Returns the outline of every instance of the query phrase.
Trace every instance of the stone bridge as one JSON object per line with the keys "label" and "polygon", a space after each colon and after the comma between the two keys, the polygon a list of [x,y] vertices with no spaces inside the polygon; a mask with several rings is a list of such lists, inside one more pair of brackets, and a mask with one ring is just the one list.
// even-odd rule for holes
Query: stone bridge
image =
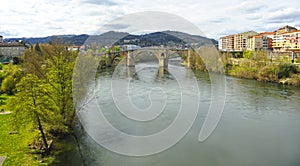
{"label": "stone bridge", "polygon": [[176,54],[180,55],[184,55],[188,57],[190,54],[190,50],[188,49],[165,48],[159,47],[144,47],[137,49],[124,51],[112,52],[96,54],[92,54],[95,56],[106,56],[108,60],[106,65],[108,66],[112,66],[114,61],[116,58],[117,57],[125,57],[126,59],[126,65],[129,67],[134,67],[135,65],[136,60],[137,56],[142,55],[140,54],[150,53],[156,57],[159,63],[159,66],[162,67],[167,68],[168,66],[168,59]]}

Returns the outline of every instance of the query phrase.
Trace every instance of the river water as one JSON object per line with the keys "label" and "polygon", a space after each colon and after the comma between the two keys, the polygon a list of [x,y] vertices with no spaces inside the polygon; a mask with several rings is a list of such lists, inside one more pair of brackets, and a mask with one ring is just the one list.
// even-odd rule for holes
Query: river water
{"label": "river water", "polygon": [[[80,145],[86,165],[113,166],[184,166],[197,166],[201,165],[212,166],[300,166],[300,88],[270,83],[263,83],[252,80],[240,79],[226,76],[226,96],[224,110],[217,127],[211,135],[203,142],[198,142],[198,135],[211,103],[211,81],[208,73],[193,71],[200,91],[199,96],[192,96],[195,102],[199,102],[199,109],[198,114],[191,128],[185,136],[176,144],[170,148],[157,154],[146,156],[135,157],[117,154],[99,145],[85,131],[78,131]],[[143,109],[151,105],[148,94],[154,87],[158,87],[165,92],[166,100],[165,106],[162,114],[152,121],[146,122],[141,122],[130,120],[122,115],[115,104],[112,96],[111,83],[113,69],[106,69],[100,72],[99,77],[97,77],[96,96],[98,105],[109,122],[117,129],[128,134],[144,136],[157,133],[170,125],[180,110],[181,92],[178,84],[172,74],[159,71],[158,65],[154,64],[145,64],[141,63],[136,65],[136,69],[142,68],[142,70],[130,71],[137,74],[130,74],[121,78],[125,80],[131,78],[129,95],[133,104],[137,107]],[[181,73],[187,75],[186,79],[192,78],[192,76],[185,67],[175,64],[170,63],[170,66],[184,72]],[[132,146],[133,149],[141,147]],[[95,128],[94,132],[98,132]]]}

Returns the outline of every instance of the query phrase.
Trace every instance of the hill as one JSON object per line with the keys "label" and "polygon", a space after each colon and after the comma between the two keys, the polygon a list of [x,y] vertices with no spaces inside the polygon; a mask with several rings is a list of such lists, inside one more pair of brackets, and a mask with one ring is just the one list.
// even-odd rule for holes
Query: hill
{"label": "hill", "polygon": [[112,45],[120,39],[125,37],[126,36],[130,35],[129,33],[121,32],[110,31],[105,33],[104,33],[100,35],[92,35],[86,40],[85,44],[90,44],[95,43],[99,45],[106,46],[110,46]]}
{"label": "hill", "polygon": [[22,40],[23,41],[26,43],[31,44],[36,44],[38,43],[45,44],[55,40],[62,40],[66,43],[72,45],[83,45],[86,39],[89,38],[89,35],[83,34],[81,35],[57,35],[44,37],[28,38],[12,38],[4,39],[4,42],[11,42],[18,41]]}
{"label": "hill", "polygon": [[105,46],[118,45],[131,44],[138,45],[142,47],[155,46],[162,46],[160,45],[168,46],[185,47],[191,45],[217,45],[218,43],[216,40],[207,38],[202,36],[192,35],[186,33],[174,31],[169,31],[157,32],[146,34],[138,35],[134,35],[124,32],[118,32],[110,31],[99,35],[89,35],[85,34],[79,35],[58,35],[45,37],[31,38],[12,38],[4,39],[4,42],[8,42],[17,41],[21,40],[29,44],[44,43],[48,43],[55,40],[61,40],[68,45],[82,45],[86,44],[90,45],[95,44]]}
{"label": "hill", "polygon": [[193,43],[202,45],[209,44],[217,45],[218,43],[219,42],[214,39],[212,39],[205,37],[197,35],[191,35],[186,33],[175,31],[164,31],[162,32],[176,37],[184,41],[184,42],[192,44]]}
{"label": "hill", "polygon": [[141,35],[129,35],[123,38],[122,38],[114,44],[117,45],[132,44],[137,45],[142,47],[157,46],[165,45],[166,46],[174,46],[181,47],[188,43],[180,39],[175,36],[162,32],[155,32],[153,33]]}

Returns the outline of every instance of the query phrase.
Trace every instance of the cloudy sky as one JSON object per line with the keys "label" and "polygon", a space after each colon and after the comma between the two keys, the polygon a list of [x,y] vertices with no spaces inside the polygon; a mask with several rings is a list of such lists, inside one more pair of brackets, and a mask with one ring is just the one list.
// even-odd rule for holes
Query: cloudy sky
{"label": "cloudy sky", "polygon": [[[69,34],[90,34],[101,33],[104,25],[111,25],[118,18],[135,13],[149,11],[166,12],[186,20],[196,26],[208,37],[217,39],[221,36],[250,30],[254,30],[258,32],[267,31],[273,31],[283,26],[287,25],[296,26],[299,30],[300,26],[300,9],[298,0],[287,0],[283,1],[271,0],[224,0],[220,1],[212,0],[115,0],[32,0],[28,1],[20,0],[1,0],[0,4],[0,34],[6,38],[11,37],[42,37],[50,35]],[[138,17],[134,19],[146,26],[151,25],[152,21],[146,20]],[[118,30],[122,32],[122,25],[126,31],[126,25],[119,24]],[[175,23],[179,26],[186,25],[185,21],[181,25],[177,22]],[[150,18],[153,15],[148,13]],[[159,19],[163,19],[163,15]]]}

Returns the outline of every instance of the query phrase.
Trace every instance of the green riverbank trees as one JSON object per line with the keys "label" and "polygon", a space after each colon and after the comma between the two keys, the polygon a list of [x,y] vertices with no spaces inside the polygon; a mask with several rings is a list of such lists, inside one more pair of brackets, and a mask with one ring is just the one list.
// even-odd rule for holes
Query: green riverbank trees
{"label": "green riverbank trees", "polygon": [[38,49],[34,48],[27,50],[22,58],[22,63],[20,66],[21,75],[20,80],[16,85],[14,95],[8,102],[7,109],[11,110],[15,120],[13,123],[17,128],[21,125],[27,124],[32,126],[32,130],[38,130],[44,150],[48,152],[48,140],[66,134],[72,130],[75,117],[75,113],[72,96],[72,79],[73,69],[77,56],[77,52],[67,50],[63,45],[53,43],[46,45],[38,45]]}
{"label": "green riverbank trees", "polygon": [[[200,70],[219,73],[225,73],[231,76],[240,77],[238,78],[254,79],[259,81],[280,83],[293,85],[296,86],[300,86],[300,69],[296,65],[291,63],[289,59],[287,54],[277,55],[273,55],[272,63],[270,60],[270,52],[262,51],[253,52],[251,51],[246,51],[242,53],[242,58],[236,58],[235,54],[228,52],[220,53],[216,53],[216,49],[209,49],[209,47],[203,47],[199,50],[192,51],[190,59],[184,57],[185,64],[189,64],[190,67],[196,70]],[[298,58],[294,61],[298,62]]]}

